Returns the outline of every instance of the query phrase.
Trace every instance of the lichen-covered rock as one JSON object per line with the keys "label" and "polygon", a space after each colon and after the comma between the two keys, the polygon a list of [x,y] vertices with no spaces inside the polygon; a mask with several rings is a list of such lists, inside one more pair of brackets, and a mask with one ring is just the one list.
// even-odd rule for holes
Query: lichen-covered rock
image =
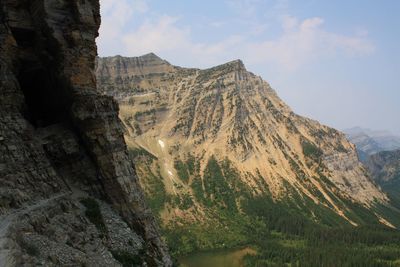
{"label": "lichen-covered rock", "polygon": [[[30,1],[5,0],[0,3],[0,214],[0,266],[42,265],[49,266],[118,266],[122,255],[138,264],[150,266],[172,266],[167,250],[160,238],[152,215],[144,202],[143,194],[136,177],[134,166],[128,156],[123,135],[123,129],[118,118],[118,104],[110,97],[97,94],[94,71],[96,51],[95,39],[98,34],[100,20],[98,0],[73,1],[40,0]],[[81,203],[81,199],[92,198],[99,207],[96,219],[90,219],[91,214]],[[104,227],[95,227],[98,220],[103,221]]]}

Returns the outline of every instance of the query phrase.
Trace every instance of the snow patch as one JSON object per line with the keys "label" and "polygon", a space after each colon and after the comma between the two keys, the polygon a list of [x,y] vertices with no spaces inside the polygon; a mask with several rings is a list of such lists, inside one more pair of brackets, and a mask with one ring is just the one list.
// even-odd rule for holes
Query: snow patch
{"label": "snow patch", "polygon": [[165,148],[165,144],[162,140],[158,140],[158,145],[159,143],[160,147],[164,149]]}

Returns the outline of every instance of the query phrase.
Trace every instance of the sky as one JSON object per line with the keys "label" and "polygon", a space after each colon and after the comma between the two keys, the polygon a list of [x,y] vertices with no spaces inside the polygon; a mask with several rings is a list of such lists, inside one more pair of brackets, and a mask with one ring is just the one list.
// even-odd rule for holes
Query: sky
{"label": "sky", "polygon": [[271,84],[278,94],[297,113],[317,120],[324,124],[341,130],[356,126],[379,130],[388,130],[400,136],[400,15],[400,1],[396,0],[232,0],[167,0],[100,0],[101,5],[102,23],[97,41],[99,56],[138,56],[152,52],[174,65],[185,67],[207,68],[237,59],[242,59],[248,70],[258,75]]}

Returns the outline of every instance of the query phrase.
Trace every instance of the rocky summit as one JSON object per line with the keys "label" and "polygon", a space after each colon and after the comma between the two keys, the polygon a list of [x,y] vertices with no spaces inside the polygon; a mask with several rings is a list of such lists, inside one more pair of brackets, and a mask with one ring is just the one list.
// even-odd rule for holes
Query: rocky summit
{"label": "rocky summit", "polygon": [[132,154],[135,158],[139,177],[151,204],[165,228],[172,225],[182,225],[199,222],[203,224],[214,220],[216,215],[215,206],[227,210],[233,210],[242,215],[244,211],[243,201],[268,196],[274,203],[285,202],[291,203],[298,208],[310,209],[307,216],[318,222],[325,221],[327,212],[352,225],[360,225],[364,223],[355,213],[354,205],[369,211],[374,218],[381,223],[391,225],[388,218],[378,212],[371,212],[376,205],[389,205],[389,198],[373,182],[358,158],[355,146],[348,141],[343,133],[314,121],[295,114],[278,96],[267,82],[247,70],[240,59],[206,70],[177,67],[151,53],[137,58],[111,57],[97,59],[96,70],[98,89],[103,94],[115,97],[121,107],[119,115],[125,126],[125,138]]}
{"label": "rocky summit", "polygon": [[0,266],[172,266],[168,252],[159,235],[153,216],[144,202],[144,197],[124,140],[123,127],[118,117],[119,111],[117,102],[108,96],[100,95],[96,89],[96,79],[94,72],[96,49],[95,41],[100,23],[99,4],[98,0],[39,0],[31,1],[1,0],[0,5],[0,229]]}

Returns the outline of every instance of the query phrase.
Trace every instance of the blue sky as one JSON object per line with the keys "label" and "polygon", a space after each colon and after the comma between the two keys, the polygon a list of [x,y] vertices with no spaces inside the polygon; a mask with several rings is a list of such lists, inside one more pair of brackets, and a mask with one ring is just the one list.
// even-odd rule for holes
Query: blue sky
{"label": "blue sky", "polygon": [[245,0],[206,0],[198,1],[176,0],[100,0],[103,21],[98,42],[100,56],[110,56],[114,55],[135,56],[153,52],[177,66],[205,68],[242,58],[248,70],[263,77],[293,109],[297,113],[318,120],[327,125],[340,129],[359,126],[375,129],[384,129],[400,135],[400,124],[398,118],[400,114],[400,19],[400,1],[394,0]]}

